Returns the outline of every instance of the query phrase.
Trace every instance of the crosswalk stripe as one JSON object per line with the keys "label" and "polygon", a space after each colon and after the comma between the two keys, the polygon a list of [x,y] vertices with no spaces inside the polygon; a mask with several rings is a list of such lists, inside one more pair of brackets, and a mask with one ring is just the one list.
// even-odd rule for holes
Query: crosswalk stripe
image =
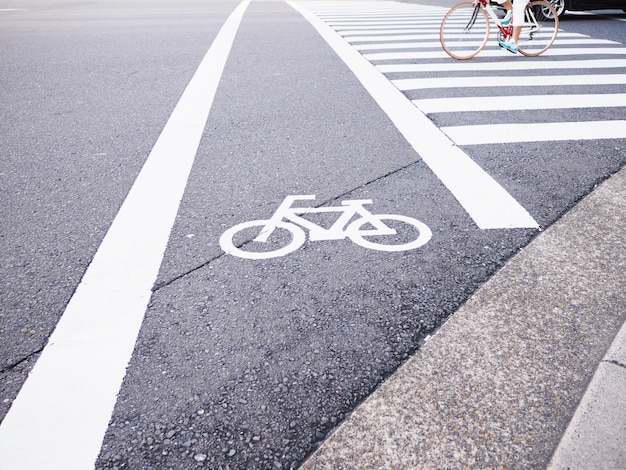
{"label": "crosswalk stripe", "polygon": [[454,77],[444,77],[413,79],[406,79],[392,80],[392,83],[402,91],[439,88],[468,88],[491,87],[495,84],[506,83],[507,87],[565,86],[586,85],[626,85],[626,74],[598,74],[596,75],[552,75],[530,76],[518,76],[504,75],[498,76]]}
{"label": "crosswalk stripe", "polygon": [[544,110],[552,109],[592,108],[615,107],[626,107],[626,92],[616,94],[578,94],[556,95],[492,96],[421,99],[413,100],[414,104],[423,112],[428,114],[437,113],[480,111],[504,111],[540,109]]}
{"label": "crosswalk stripe", "polygon": [[454,61],[443,63],[429,63],[413,64],[403,63],[378,65],[377,69],[385,74],[396,73],[429,72],[429,73],[440,72],[497,71],[495,70],[511,71],[552,69],[556,70],[563,69],[581,69],[585,70],[613,68],[622,68],[626,67],[626,59],[598,59],[553,61],[540,58],[536,58],[530,61],[516,60],[519,58],[511,56],[515,60],[511,60],[492,62],[481,62],[477,60],[467,61]]}
{"label": "crosswalk stripe", "polygon": [[366,28],[354,26],[355,27],[345,26],[336,29],[336,32],[342,35],[348,34],[353,35],[363,31],[366,35],[369,31],[370,34],[381,34],[388,30],[388,34],[393,34],[401,30],[407,30],[415,34],[416,30],[423,32],[440,31],[440,22],[432,22],[427,24],[422,24],[420,28],[416,25],[407,24],[387,25],[369,26],[371,27]]}
{"label": "crosswalk stripe", "polygon": [[626,138],[626,120],[617,120],[615,121],[567,122],[545,123],[517,123],[444,127],[440,129],[458,145],[500,144],[530,142],[540,142],[578,140],[621,139]]}
{"label": "crosswalk stripe", "polygon": [[[404,34],[415,34],[417,28],[411,28],[401,27],[403,28],[393,29],[388,28],[379,30],[375,29],[366,29],[368,30],[361,29],[349,30],[350,29],[341,30],[336,31],[341,35],[345,37],[354,36],[377,35]],[[420,32],[427,33],[439,33],[439,27],[436,28],[420,29]]]}
{"label": "crosswalk stripe", "polygon": [[[626,48],[622,47],[602,48],[575,48],[561,47],[556,44],[551,48],[542,54],[543,57],[569,56],[584,55],[626,55]],[[442,49],[441,51],[423,52],[402,52],[382,53],[364,54],[365,58],[371,61],[394,60],[409,60],[450,58]],[[480,52],[480,57],[495,57],[510,53],[499,48],[494,43],[495,48],[488,48]]]}
{"label": "crosswalk stripe", "polygon": [[428,18],[419,17],[417,18],[391,19],[377,19],[369,21],[327,21],[327,24],[334,28],[353,27],[376,27],[388,25],[426,25],[441,24],[441,19],[434,17],[432,19]]}
{"label": "crosswalk stripe", "polygon": [[[353,43],[363,43],[368,42],[375,43],[407,41],[439,40],[440,36],[438,31],[435,33],[427,33],[422,30],[412,30],[413,34],[374,35],[353,36],[351,35],[345,37],[346,41]],[[577,33],[559,32],[558,36],[559,40],[564,39],[572,39],[577,38],[590,40],[587,36]]]}
{"label": "crosswalk stripe", "polygon": [[[437,35],[436,41],[426,41],[426,37],[420,39],[425,39],[418,42],[406,42],[375,44],[366,44],[352,45],[356,50],[363,51],[383,50],[394,49],[416,49],[437,48],[441,48],[441,44]],[[573,38],[573,39],[559,39],[559,45],[569,46],[574,45],[603,45],[620,44],[616,42],[608,40],[598,39]],[[481,40],[474,43],[478,47],[482,42]],[[464,45],[469,46],[470,42],[465,42]]]}

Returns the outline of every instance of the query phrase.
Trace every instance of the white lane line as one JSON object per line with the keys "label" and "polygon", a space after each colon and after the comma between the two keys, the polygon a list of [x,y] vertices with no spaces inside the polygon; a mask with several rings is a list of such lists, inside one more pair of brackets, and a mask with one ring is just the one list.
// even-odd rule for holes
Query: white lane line
{"label": "white lane line", "polygon": [[439,28],[417,28],[412,28],[387,29],[375,30],[371,29],[365,30],[362,29],[358,30],[345,30],[337,31],[338,34],[347,38],[347,39],[353,36],[374,36],[378,35],[385,36],[397,34],[414,34],[418,32],[428,34],[439,34]]}
{"label": "white lane line", "polygon": [[[411,32],[414,34],[407,34],[371,36],[367,35],[359,36],[346,36],[345,39],[351,43],[362,42],[369,42],[378,43],[390,41],[408,41],[437,40],[441,39],[439,33],[429,34],[423,33],[421,29],[416,29]],[[591,39],[587,36],[576,33],[571,33],[559,32],[558,36],[559,41],[563,38]],[[622,43],[615,42],[615,44],[620,44]],[[462,34],[457,35],[462,37]]]}
{"label": "white lane line", "polygon": [[485,229],[520,228],[535,228],[539,225],[521,205],[463,151],[457,147],[381,73],[332,29],[314,15],[293,1],[286,2],[306,18],[346,64],[360,81],[368,92],[385,112],[407,141],[442,182],[451,192],[480,228]]}
{"label": "white lane line", "polygon": [[599,74],[597,75],[553,75],[531,76],[491,76],[469,77],[448,77],[417,79],[401,79],[391,81],[401,90],[406,91],[410,90],[444,88],[472,88],[487,87],[492,88],[494,83],[506,83],[507,87],[553,86],[600,85],[626,85],[626,74]]}
{"label": "white lane line", "polygon": [[421,99],[413,100],[414,104],[423,112],[428,114],[437,113],[478,111],[485,111],[553,109],[594,108],[617,107],[626,107],[626,93],[621,94],[586,94],[552,95],[512,96],[491,96]]}
{"label": "white lane line", "polygon": [[544,60],[537,58],[528,61],[522,60],[517,60],[517,57],[513,57],[514,60],[510,60],[493,62],[480,62],[477,60],[472,61],[418,64],[396,64],[378,65],[377,68],[383,73],[442,72],[492,71],[501,70],[508,71],[517,70],[570,69],[583,70],[613,68],[626,68],[626,59],[602,59],[580,60],[573,61],[567,60],[558,61]]}
{"label": "white lane line", "polygon": [[[365,44],[352,45],[356,50],[363,51],[388,50],[392,49],[396,50],[407,49],[412,49],[441,48],[441,44],[439,40],[433,40],[427,41],[426,38],[421,38],[422,40],[414,42],[379,43]],[[560,39],[559,44],[562,45],[602,45],[621,44],[614,41],[599,39],[576,38],[578,39]],[[478,46],[483,42],[481,41],[476,41],[473,45]],[[463,44],[466,47],[472,44],[472,43],[468,41]],[[462,36],[460,33],[458,37]]]}
{"label": "white lane line", "polygon": [[67,470],[92,468],[97,458],[142,321],[195,156],[222,72],[243,15],[248,5],[247,0],[238,5],[226,21],[184,92],[155,145],[44,350],[0,427],[0,469],[60,469]]}
{"label": "white lane line", "polygon": [[373,27],[378,27],[386,25],[420,25],[425,24],[432,25],[441,24],[441,20],[436,18],[423,18],[425,17],[410,18],[406,17],[401,19],[394,19],[378,18],[367,21],[349,21],[345,20],[341,21],[337,21],[325,19],[324,21],[335,29],[343,27],[362,27],[366,28]]}
{"label": "white lane line", "polygon": [[443,16],[442,14],[432,14],[428,15],[420,12],[407,12],[403,14],[384,14],[360,16],[354,15],[341,17],[328,15],[317,15],[328,24],[350,24],[375,25],[379,21],[391,22],[412,21],[434,21],[439,20],[440,24]]}
{"label": "white lane line", "polygon": [[[626,48],[622,47],[602,48],[577,48],[559,47],[558,42],[541,56],[544,57],[569,56],[584,55],[626,55]],[[422,52],[412,52],[380,53],[364,54],[365,58],[371,61],[386,60],[429,59],[435,59],[450,58],[443,50],[442,51]],[[494,57],[498,57],[504,55],[510,55],[510,53],[501,49],[494,42],[494,47],[481,51],[477,57],[481,58]],[[528,59],[518,54],[518,60],[531,59],[532,61],[533,57]]]}
{"label": "white lane line", "polygon": [[[409,24],[390,25],[372,26],[366,29],[372,34],[380,34],[385,31],[389,34],[392,34],[401,32],[405,35],[408,27],[413,32],[419,31],[426,32],[439,32],[439,24],[435,23],[429,24],[417,24],[413,25]],[[345,36],[358,33],[360,36],[363,32],[363,28],[355,26],[353,27],[344,26],[335,30],[340,36]]]}
{"label": "white lane line", "polygon": [[621,139],[626,138],[626,121],[621,119],[616,121],[568,122],[548,123],[524,123],[443,127],[442,130],[455,142],[459,145],[471,145],[509,143],[578,140]]}

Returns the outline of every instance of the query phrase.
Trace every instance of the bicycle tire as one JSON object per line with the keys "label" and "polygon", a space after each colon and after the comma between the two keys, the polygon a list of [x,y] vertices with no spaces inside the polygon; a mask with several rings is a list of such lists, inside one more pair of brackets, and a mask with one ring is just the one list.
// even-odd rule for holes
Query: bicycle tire
{"label": "bicycle tire", "polygon": [[470,59],[478,54],[485,46],[488,40],[490,32],[490,25],[488,16],[484,9],[478,3],[464,2],[453,7],[447,12],[442,21],[440,28],[440,42],[444,51],[451,57],[458,60],[465,60]]}
{"label": "bicycle tire", "polygon": [[235,235],[239,232],[252,227],[266,227],[270,222],[270,220],[254,220],[235,225],[223,233],[219,240],[220,246],[225,253],[235,256],[248,259],[267,259],[275,257],[284,256],[296,250],[304,244],[306,237],[304,230],[296,225],[290,223],[282,222],[275,223],[274,227],[287,230],[292,236],[292,240],[284,246],[278,249],[269,251],[247,251],[243,249],[255,240],[247,240],[240,246],[236,246],[233,242]]}
{"label": "bicycle tire", "polygon": [[520,53],[526,56],[534,57],[538,56],[548,50],[552,45],[556,39],[558,33],[559,23],[558,14],[555,8],[548,2],[544,0],[535,0],[529,3],[525,11],[525,19],[518,43]]}
{"label": "bicycle tire", "polygon": [[414,240],[407,243],[393,244],[386,244],[373,242],[364,238],[366,236],[376,236],[375,231],[374,233],[358,230],[365,224],[369,222],[366,218],[357,219],[349,225],[346,231],[350,239],[361,247],[382,251],[394,252],[415,249],[420,247],[427,243],[432,237],[432,233],[429,227],[425,224],[415,219],[405,216],[394,214],[376,214],[372,216],[381,221],[386,219],[403,222],[417,229],[419,236]]}

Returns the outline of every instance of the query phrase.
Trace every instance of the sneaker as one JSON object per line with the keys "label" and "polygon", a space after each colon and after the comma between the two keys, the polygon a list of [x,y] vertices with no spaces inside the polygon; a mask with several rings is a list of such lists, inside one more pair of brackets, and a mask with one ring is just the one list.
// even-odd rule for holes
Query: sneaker
{"label": "sneaker", "polygon": [[513,12],[508,10],[504,18],[500,21],[500,25],[503,26],[504,26],[508,25],[511,21],[513,16]]}
{"label": "sneaker", "polygon": [[511,39],[510,39],[506,41],[500,41],[499,43],[500,47],[501,47],[515,54],[517,53],[519,49],[517,43]]}

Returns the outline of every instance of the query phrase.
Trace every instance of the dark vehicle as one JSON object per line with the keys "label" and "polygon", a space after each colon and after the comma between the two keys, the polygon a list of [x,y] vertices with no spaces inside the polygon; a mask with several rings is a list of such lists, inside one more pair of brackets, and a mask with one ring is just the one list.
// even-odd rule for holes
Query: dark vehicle
{"label": "dark vehicle", "polygon": [[549,0],[556,10],[560,18],[562,18],[566,10],[573,11],[608,9],[620,9],[626,11],[626,0],[602,0],[598,1],[586,0]]}

